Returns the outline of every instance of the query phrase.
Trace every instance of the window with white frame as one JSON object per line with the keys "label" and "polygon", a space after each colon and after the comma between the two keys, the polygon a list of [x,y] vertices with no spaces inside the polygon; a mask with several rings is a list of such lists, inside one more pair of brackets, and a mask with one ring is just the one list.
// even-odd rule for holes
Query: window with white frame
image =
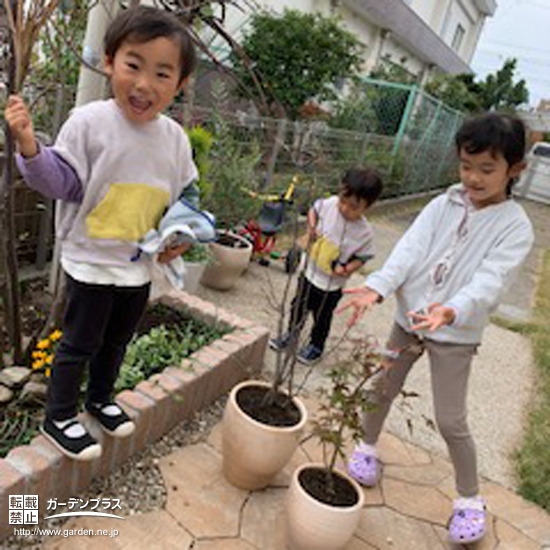
{"label": "window with white frame", "polygon": [[455,30],[455,32],[452,41],[451,46],[454,50],[458,52],[459,51],[463,41],[465,35],[465,31],[464,27],[460,24],[458,24]]}

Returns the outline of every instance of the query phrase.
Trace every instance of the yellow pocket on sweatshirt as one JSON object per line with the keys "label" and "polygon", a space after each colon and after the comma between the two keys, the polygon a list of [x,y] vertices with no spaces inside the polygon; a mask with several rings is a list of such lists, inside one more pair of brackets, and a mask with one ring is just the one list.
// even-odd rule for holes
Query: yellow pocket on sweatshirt
{"label": "yellow pocket on sweatshirt", "polygon": [[108,193],[103,199],[88,215],[86,219],[87,230],[89,238],[104,239],[112,239],[128,241],[136,241],[142,238],[146,232],[157,226],[164,211],[170,200],[170,194],[166,191],[141,183],[115,183],[110,186]]}
{"label": "yellow pocket on sweatshirt", "polygon": [[332,272],[332,264],[334,260],[338,259],[340,252],[338,246],[324,236],[322,236],[315,241],[312,246],[310,252],[310,258],[321,270],[329,274]]}

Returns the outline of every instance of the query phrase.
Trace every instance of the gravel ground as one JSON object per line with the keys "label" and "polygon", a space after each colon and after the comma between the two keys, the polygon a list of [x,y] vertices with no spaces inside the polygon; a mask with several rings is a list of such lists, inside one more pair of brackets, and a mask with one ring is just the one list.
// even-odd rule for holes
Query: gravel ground
{"label": "gravel ground", "polygon": [[[198,413],[190,420],[182,423],[173,429],[160,440],[129,460],[121,467],[107,478],[94,481],[85,494],[79,495],[84,501],[98,498],[119,499],[122,509],[119,513],[126,517],[139,513],[144,513],[163,508],[166,500],[166,490],[159,466],[159,459],[187,445],[191,445],[205,440],[213,426],[220,421],[226,398],[222,398],[207,409]],[[40,550],[42,543],[51,537],[39,536],[13,536],[0,543],[0,550]],[[50,529],[59,529],[72,518],[53,519],[38,527]],[[68,506],[66,510],[57,506],[56,513],[69,511]]]}

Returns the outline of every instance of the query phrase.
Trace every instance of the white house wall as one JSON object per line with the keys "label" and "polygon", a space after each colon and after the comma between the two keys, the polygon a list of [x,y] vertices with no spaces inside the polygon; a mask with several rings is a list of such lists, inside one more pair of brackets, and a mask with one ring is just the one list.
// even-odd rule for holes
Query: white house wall
{"label": "white house wall", "polygon": [[458,24],[462,26],[465,31],[464,39],[457,53],[468,65],[473,57],[486,16],[479,8],[479,0],[411,0],[408,4],[444,41],[447,45],[451,46]]}
{"label": "white house wall", "polygon": [[[388,9],[376,8],[381,18],[390,18],[394,22],[387,21],[398,29],[397,34],[384,32],[383,22],[370,19],[371,8],[363,8],[369,5],[373,6],[372,2],[341,0],[335,2],[330,0],[257,0],[256,5],[275,13],[282,13],[285,8],[309,12],[316,11],[326,15],[337,13],[343,20],[347,28],[357,36],[366,46],[364,61],[365,73],[375,67],[381,58],[389,55],[392,61],[400,63],[401,59],[406,59],[405,65],[408,71],[419,76],[424,74],[434,66],[445,72],[467,72],[472,58],[486,17],[480,9],[480,5],[489,4],[495,0],[402,0],[398,3],[386,0],[379,0],[382,4],[388,3]],[[226,27],[236,38],[245,26],[250,16],[230,7]],[[450,49],[458,24],[464,28],[464,37],[458,51],[453,53]],[[392,11],[387,11],[392,3]],[[419,24],[426,28],[420,29]],[[410,25],[406,24],[410,18]]]}

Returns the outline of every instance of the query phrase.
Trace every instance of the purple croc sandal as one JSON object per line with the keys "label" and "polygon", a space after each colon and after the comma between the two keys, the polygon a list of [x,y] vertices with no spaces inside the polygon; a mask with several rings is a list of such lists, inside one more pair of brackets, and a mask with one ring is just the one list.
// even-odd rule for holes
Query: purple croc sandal
{"label": "purple croc sandal", "polygon": [[461,499],[455,500],[453,514],[449,521],[449,539],[452,544],[468,544],[482,539],[486,533],[486,508],[483,499]]}
{"label": "purple croc sandal", "polygon": [[362,445],[355,446],[355,448],[348,462],[348,472],[350,476],[363,486],[370,487],[375,486],[378,481],[379,471],[378,461],[375,455],[365,449]]}

